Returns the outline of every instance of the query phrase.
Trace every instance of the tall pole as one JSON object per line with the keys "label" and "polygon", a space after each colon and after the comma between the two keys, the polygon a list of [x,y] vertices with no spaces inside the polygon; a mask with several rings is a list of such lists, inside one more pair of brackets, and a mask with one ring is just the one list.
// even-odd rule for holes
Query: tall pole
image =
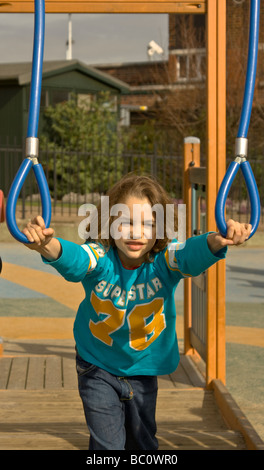
{"label": "tall pole", "polygon": [[71,14],[69,14],[68,17],[68,34],[67,47],[66,56],[66,60],[72,60],[72,25]]}

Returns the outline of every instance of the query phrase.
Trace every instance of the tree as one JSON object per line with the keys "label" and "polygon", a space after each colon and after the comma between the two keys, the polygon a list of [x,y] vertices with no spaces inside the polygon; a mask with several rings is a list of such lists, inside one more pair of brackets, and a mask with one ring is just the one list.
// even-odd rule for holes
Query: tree
{"label": "tree", "polygon": [[122,141],[118,125],[118,115],[113,96],[104,92],[95,96],[89,104],[85,101],[78,101],[77,96],[72,96],[70,100],[59,104],[54,107],[48,107],[45,111],[45,134],[41,136],[41,145],[48,155],[48,173],[49,185],[53,196],[60,198],[72,188],[78,188],[78,193],[83,194],[93,191],[104,192],[121,174],[122,162],[121,157]]}

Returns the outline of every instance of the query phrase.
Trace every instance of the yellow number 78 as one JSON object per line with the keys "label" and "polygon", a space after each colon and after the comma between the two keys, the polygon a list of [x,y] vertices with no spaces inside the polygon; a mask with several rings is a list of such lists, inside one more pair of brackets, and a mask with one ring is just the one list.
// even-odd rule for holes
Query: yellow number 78
{"label": "yellow number 78", "polygon": [[[135,306],[128,315],[129,335],[129,342],[131,347],[136,350],[143,350],[153,343],[166,327],[165,316],[163,312],[163,308],[164,302],[163,298],[154,298],[151,302]],[[91,303],[98,316],[102,314],[106,317],[96,322],[90,321],[89,325],[92,333],[97,339],[110,346],[114,343],[110,335],[122,327],[124,323],[126,310],[115,307],[110,299],[101,299],[92,291],[91,298]]]}

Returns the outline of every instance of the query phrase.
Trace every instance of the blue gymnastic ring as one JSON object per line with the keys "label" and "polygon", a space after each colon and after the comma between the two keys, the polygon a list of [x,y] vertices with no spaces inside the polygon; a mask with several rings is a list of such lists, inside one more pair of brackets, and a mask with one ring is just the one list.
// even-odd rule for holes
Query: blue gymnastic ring
{"label": "blue gymnastic ring", "polygon": [[[16,208],[18,197],[28,174],[31,168],[33,169],[40,193],[42,205],[42,215],[46,227],[49,226],[51,218],[51,200],[48,185],[42,165],[37,162],[37,155],[27,155],[20,167],[11,186],[7,200],[6,209],[6,220],[9,231],[17,240],[23,243],[30,243],[25,235],[19,229],[16,222]],[[44,48],[45,28],[45,0],[35,0],[34,42],[30,94],[28,123],[27,134],[27,138],[37,138],[38,130],[41,93],[42,72]]]}
{"label": "blue gymnastic ring", "polygon": [[259,224],[260,216],[260,203],[259,194],[257,186],[252,169],[249,162],[245,161],[241,163],[234,162],[230,163],[219,190],[216,201],[215,212],[215,216],[217,224],[218,229],[222,236],[226,237],[227,233],[227,226],[225,218],[225,207],[228,194],[239,168],[241,168],[246,184],[247,190],[249,195],[251,208],[251,214],[250,223],[252,226],[251,232],[249,238],[253,236],[257,229]]}

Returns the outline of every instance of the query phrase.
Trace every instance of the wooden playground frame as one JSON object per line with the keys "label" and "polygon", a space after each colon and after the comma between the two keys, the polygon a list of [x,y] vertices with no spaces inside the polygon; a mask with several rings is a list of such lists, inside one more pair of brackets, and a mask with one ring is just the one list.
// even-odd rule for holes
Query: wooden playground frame
{"label": "wooden playground frame", "polygon": [[[218,189],[225,173],[226,165],[226,0],[176,0],[172,1],[168,0],[95,0],[46,0],[46,13],[153,13],[206,14],[207,58],[207,147],[206,152],[207,158],[206,169],[206,231],[216,231],[214,208]],[[212,387],[214,379],[219,379],[225,384],[225,262],[221,261],[209,269],[207,274],[206,299],[207,310],[206,369],[206,381],[207,387]],[[185,144],[184,173],[185,202],[187,206],[187,236],[191,235],[190,229],[191,198],[190,194],[189,173],[190,166],[199,164],[199,152],[196,144],[189,143]],[[184,339],[185,343],[184,350],[185,354],[190,355],[196,360],[199,356],[191,341],[191,280],[186,278],[184,290]],[[0,13],[34,13],[34,0],[11,0],[4,2],[0,2]]]}

